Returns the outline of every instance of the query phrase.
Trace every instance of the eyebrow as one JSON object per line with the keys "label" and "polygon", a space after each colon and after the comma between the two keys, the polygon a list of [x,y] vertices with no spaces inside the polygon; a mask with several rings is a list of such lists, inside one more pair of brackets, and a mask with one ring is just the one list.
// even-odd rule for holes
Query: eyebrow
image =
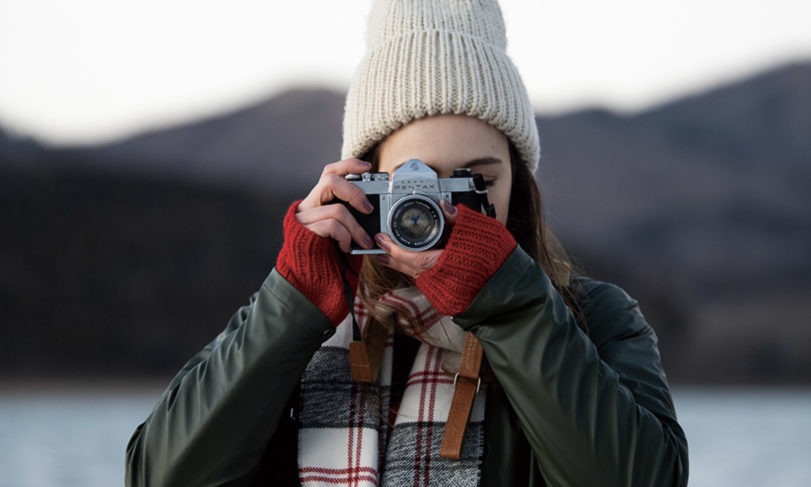
{"label": "eyebrow", "polygon": [[485,157],[483,158],[475,159],[468,162],[461,167],[471,168],[484,165],[491,165],[502,164],[502,159],[495,157]]}
{"label": "eyebrow", "polygon": [[[469,161],[461,166],[459,167],[468,168],[472,168],[485,165],[493,165],[502,164],[503,162],[500,158],[494,157],[484,157],[482,158],[474,159]],[[407,160],[393,167],[392,172],[400,168]],[[433,168],[430,163],[426,163],[428,166]]]}

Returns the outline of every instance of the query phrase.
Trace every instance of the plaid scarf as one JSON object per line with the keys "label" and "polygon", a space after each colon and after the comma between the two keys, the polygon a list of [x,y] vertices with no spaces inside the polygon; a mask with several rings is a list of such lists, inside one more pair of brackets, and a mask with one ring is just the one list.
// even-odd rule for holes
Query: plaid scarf
{"label": "plaid scarf", "polygon": [[[301,405],[299,435],[299,478],[302,486],[341,485],[356,487],[378,486],[475,486],[479,483],[484,444],[483,430],[485,386],[476,395],[464,439],[460,460],[449,460],[438,456],[453,393],[453,376],[459,369],[464,333],[449,317],[440,316],[416,287],[393,291],[380,299],[395,308],[398,322],[407,333],[421,341],[400,404],[390,407],[393,346],[393,329],[390,328],[377,383],[354,383],[350,372],[348,347],[352,337],[352,322],[350,316],[337,327],[335,335],[323,344],[310,361],[301,380]],[[355,299],[355,315],[362,330],[367,322],[368,314],[362,303]]]}

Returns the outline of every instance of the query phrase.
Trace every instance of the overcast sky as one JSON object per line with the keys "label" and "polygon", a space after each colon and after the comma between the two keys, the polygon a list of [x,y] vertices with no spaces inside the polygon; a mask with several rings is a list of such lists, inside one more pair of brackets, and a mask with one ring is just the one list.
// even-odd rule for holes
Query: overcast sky
{"label": "overcast sky", "polygon": [[[276,1],[228,0],[0,0],[0,126],[56,143],[95,142],[124,136],[150,127],[171,125],[261,100],[292,86],[323,86],[344,91],[364,49],[365,21],[371,0]],[[811,59],[811,0],[696,0],[662,1],[640,0],[586,1],[579,0],[501,0],[508,31],[508,51],[520,69],[537,111],[552,114],[594,104],[630,112],[792,60]]]}

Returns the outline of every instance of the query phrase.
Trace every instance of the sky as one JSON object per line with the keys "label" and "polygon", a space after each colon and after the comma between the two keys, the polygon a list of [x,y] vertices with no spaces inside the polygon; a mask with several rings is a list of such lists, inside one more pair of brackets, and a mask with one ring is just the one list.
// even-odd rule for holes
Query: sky
{"label": "sky", "polygon": [[[371,0],[299,0],[293,1],[207,0],[0,0],[0,128],[55,144],[87,144],[117,139],[151,128],[170,126],[261,101],[291,87],[323,87],[345,91],[365,48],[365,23]],[[521,73],[537,112],[553,115],[593,105],[630,113],[795,60],[811,60],[811,0],[612,0],[501,0],[508,36],[508,51]]]}

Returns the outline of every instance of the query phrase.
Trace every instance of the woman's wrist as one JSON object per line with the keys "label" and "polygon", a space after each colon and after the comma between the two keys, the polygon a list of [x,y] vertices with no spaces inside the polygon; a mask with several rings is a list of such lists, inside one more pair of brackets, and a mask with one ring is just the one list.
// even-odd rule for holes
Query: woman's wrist
{"label": "woman's wrist", "polygon": [[[341,275],[342,271],[337,254],[336,243],[332,238],[320,236],[303,226],[296,217],[296,212],[301,201],[296,201],[290,207],[283,221],[284,243],[277,259],[276,267],[278,272],[321,310],[335,326],[339,324],[349,312],[344,290],[344,283]],[[357,286],[357,276],[351,272],[346,272],[346,279],[354,291]]]}
{"label": "woman's wrist", "polygon": [[500,267],[517,245],[516,241],[505,227],[495,219],[474,211],[463,205],[458,205],[459,214],[454,225],[447,243],[437,263],[430,269],[419,274],[415,282],[439,313],[451,316],[461,313],[467,309],[486,282]]}

